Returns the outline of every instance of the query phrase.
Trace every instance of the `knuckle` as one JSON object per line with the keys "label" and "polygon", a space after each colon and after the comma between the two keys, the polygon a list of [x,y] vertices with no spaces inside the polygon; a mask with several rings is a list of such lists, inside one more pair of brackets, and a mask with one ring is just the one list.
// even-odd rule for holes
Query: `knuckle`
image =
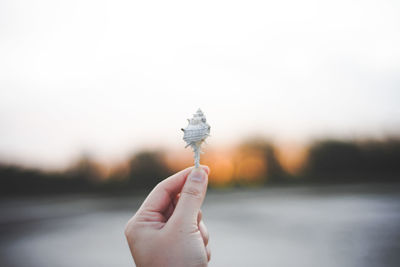
{"label": "knuckle", "polygon": [[163,184],[164,184],[162,180],[161,182],[160,182],[157,184],[156,185],[153,189],[152,192],[160,190],[162,187],[163,189]]}
{"label": "knuckle", "polygon": [[132,228],[130,222],[128,222],[125,226],[125,228],[124,233],[126,237],[129,237],[130,236],[132,232]]}
{"label": "knuckle", "polygon": [[126,237],[126,238],[130,239],[135,237],[134,236],[136,235],[136,225],[134,220],[132,217],[127,223],[125,227],[124,233]]}
{"label": "knuckle", "polygon": [[192,198],[200,199],[202,195],[201,189],[200,191],[198,188],[192,187],[186,187],[188,188],[184,188],[181,193],[182,194],[186,195]]}

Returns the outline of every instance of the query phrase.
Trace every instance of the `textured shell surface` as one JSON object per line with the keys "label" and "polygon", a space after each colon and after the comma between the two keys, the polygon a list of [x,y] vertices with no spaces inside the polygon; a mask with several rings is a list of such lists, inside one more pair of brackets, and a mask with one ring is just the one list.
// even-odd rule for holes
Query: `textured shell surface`
{"label": "textured shell surface", "polygon": [[206,118],[203,113],[199,108],[190,120],[188,118],[188,126],[184,129],[181,130],[185,133],[183,138],[187,145],[192,147],[194,154],[195,166],[199,168],[200,160],[201,146],[203,142],[209,136],[210,132],[210,126],[211,125],[207,124]]}
{"label": "textured shell surface", "polygon": [[185,130],[184,136],[183,138],[186,142],[190,143],[191,142],[196,142],[203,141],[209,134],[209,127],[208,127],[205,125],[188,125],[188,126]]}
{"label": "textured shell surface", "polygon": [[193,116],[193,118],[189,119],[189,123],[187,127],[183,129],[184,133],[184,138],[183,136],[184,141],[188,144],[203,141],[209,136],[210,130],[210,126],[206,123],[206,118],[201,110],[199,109]]}

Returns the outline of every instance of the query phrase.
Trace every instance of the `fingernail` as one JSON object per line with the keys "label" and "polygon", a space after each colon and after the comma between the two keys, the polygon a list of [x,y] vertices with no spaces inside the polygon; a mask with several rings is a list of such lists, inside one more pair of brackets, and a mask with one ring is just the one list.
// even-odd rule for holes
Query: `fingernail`
{"label": "fingernail", "polygon": [[206,175],[205,171],[199,168],[194,168],[189,175],[189,179],[192,181],[199,182],[203,182],[205,179]]}

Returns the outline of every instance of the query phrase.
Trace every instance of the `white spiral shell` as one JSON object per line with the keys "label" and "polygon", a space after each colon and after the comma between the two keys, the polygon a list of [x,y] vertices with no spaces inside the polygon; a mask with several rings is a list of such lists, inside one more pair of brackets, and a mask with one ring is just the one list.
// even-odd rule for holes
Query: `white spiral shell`
{"label": "white spiral shell", "polygon": [[203,113],[199,108],[190,120],[188,118],[188,126],[183,130],[184,134],[183,140],[187,143],[186,147],[190,145],[193,149],[195,154],[194,156],[195,160],[195,167],[199,167],[201,148],[200,150],[201,145],[210,134],[210,126],[211,125],[207,124],[206,118]]}

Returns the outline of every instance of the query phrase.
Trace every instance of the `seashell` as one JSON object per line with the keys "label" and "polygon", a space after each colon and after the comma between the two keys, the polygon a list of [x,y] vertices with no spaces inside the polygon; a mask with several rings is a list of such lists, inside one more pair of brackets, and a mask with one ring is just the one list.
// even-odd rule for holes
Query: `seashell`
{"label": "seashell", "polygon": [[187,143],[186,147],[191,146],[194,152],[194,157],[195,167],[199,167],[200,161],[201,145],[210,134],[210,126],[211,125],[207,124],[206,118],[203,113],[199,108],[190,120],[188,118],[188,125],[185,129],[181,129],[184,133],[183,140]]}

